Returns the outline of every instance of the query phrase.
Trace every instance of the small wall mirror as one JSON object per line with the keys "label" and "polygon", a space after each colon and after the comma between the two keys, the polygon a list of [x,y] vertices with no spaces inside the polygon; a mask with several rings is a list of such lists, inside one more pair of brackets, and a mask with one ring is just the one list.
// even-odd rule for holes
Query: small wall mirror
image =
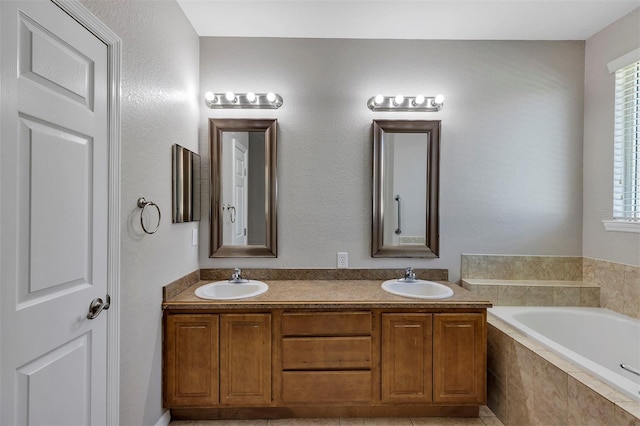
{"label": "small wall mirror", "polygon": [[211,195],[211,234],[210,257],[277,257],[277,223],[276,219],[277,175],[276,159],[277,147],[277,119],[210,119]]}
{"label": "small wall mirror", "polygon": [[193,221],[200,221],[200,156],[197,154],[179,145],[175,144],[172,149],[172,222],[177,223]]}
{"label": "small wall mirror", "polygon": [[373,120],[373,210],[372,233],[372,257],[421,258],[438,258],[439,248],[439,218],[438,214],[439,182],[440,121],[404,120]]}

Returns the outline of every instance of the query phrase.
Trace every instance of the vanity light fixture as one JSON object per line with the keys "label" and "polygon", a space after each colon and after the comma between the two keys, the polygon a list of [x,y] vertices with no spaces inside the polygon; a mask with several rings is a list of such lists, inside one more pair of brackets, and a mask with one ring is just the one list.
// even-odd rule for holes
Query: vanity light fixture
{"label": "vanity light fixture", "polygon": [[256,93],[252,92],[244,93],[235,93],[231,91],[224,93],[216,93],[209,91],[204,94],[205,100],[205,105],[212,109],[222,109],[226,108],[243,109],[276,109],[283,105],[283,98],[279,95],[273,92],[265,93]]}
{"label": "vanity light fixture", "polygon": [[409,111],[432,112],[440,111],[443,107],[444,101],[444,95],[428,96],[418,95],[414,97],[406,97],[402,95],[390,96],[378,95],[370,98],[367,103],[368,108],[373,111]]}

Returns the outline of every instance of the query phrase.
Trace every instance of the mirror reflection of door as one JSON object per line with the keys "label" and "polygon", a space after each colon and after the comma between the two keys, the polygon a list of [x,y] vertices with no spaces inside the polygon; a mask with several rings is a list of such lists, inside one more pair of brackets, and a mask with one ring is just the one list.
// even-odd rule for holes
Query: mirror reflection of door
{"label": "mirror reflection of door", "polygon": [[234,257],[277,257],[277,119],[220,119],[210,118],[209,123],[210,135],[211,209],[210,244],[209,257],[215,258]]}
{"label": "mirror reflection of door", "polygon": [[246,166],[249,152],[248,132],[226,132],[223,136],[222,154],[223,160],[223,186],[222,199],[223,239],[224,244],[237,245],[246,245],[246,223],[247,187],[248,183]]}
{"label": "mirror reflection of door", "polygon": [[223,132],[222,151],[222,198],[223,244],[241,246],[254,244],[265,245],[266,233],[265,192],[265,157],[264,132]]}
{"label": "mirror reflection of door", "polygon": [[[421,245],[426,244],[426,198],[427,190],[426,186],[428,171],[427,167],[428,149],[428,136],[423,133],[396,133],[384,132],[383,165],[385,176],[383,192],[384,196],[384,209],[387,213],[384,217],[384,227],[383,244],[392,246]],[[425,144],[425,135],[427,139]]]}
{"label": "mirror reflection of door", "polygon": [[373,120],[373,174],[372,197],[373,201],[372,218],[372,257],[425,258],[437,258],[439,251],[439,178],[440,120]]}

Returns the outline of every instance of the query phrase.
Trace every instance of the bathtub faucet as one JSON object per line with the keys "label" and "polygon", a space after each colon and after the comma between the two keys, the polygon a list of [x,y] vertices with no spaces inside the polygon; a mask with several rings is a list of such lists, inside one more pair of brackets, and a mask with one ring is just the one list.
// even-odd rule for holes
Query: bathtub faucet
{"label": "bathtub faucet", "polygon": [[640,376],[640,370],[637,369],[627,364],[623,363],[621,363],[620,366],[621,368],[634,374]]}

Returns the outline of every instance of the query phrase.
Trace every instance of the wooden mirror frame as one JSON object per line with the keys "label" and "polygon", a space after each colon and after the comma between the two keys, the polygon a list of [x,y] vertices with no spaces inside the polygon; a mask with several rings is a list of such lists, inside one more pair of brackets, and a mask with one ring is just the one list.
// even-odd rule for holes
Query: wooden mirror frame
{"label": "wooden mirror frame", "polygon": [[[373,186],[372,243],[372,257],[417,258],[439,258],[439,182],[440,120],[429,121],[423,120],[373,120]],[[426,185],[428,193],[426,199],[426,245],[404,247],[400,246],[384,246],[383,240],[384,230],[384,215],[382,187],[383,183],[383,132],[396,133],[424,133],[429,139],[428,149]]]}
{"label": "wooden mirror frame", "polygon": [[[277,119],[214,119],[209,119],[210,141],[210,250],[209,257],[213,258],[224,257],[277,257]],[[240,132],[265,132],[265,206],[266,232],[265,245],[223,245],[223,239],[221,213],[221,203],[222,189],[221,184],[222,136],[225,131]]]}

